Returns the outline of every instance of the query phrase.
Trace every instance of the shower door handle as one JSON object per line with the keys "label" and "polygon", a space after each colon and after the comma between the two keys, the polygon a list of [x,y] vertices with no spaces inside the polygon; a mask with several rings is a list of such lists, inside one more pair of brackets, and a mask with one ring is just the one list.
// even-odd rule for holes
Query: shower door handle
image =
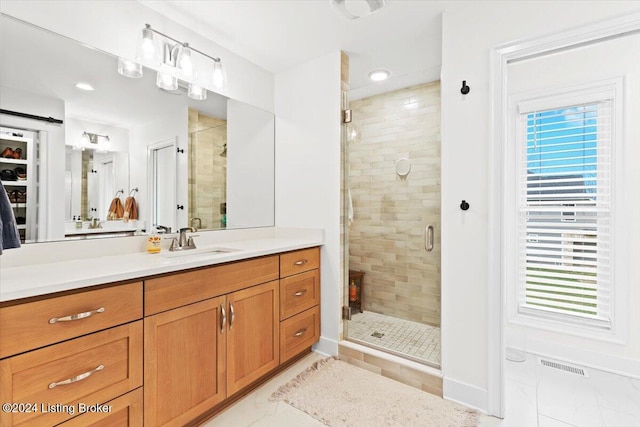
{"label": "shower door handle", "polygon": [[433,250],[434,246],[434,226],[430,225],[426,227],[425,232],[425,248],[427,252],[431,252]]}

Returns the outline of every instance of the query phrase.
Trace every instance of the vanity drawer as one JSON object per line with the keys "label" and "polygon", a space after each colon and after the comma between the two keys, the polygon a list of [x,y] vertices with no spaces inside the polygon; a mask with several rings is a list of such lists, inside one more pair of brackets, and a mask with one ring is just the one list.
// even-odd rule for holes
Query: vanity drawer
{"label": "vanity drawer", "polygon": [[308,348],[319,340],[320,334],[320,308],[317,306],[288,319],[280,323],[280,362],[281,364]]}
{"label": "vanity drawer", "polygon": [[40,405],[37,412],[0,413],[0,425],[6,426],[33,425],[54,425],[64,421],[78,414],[80,403],[91,405],[106,402],[142,385],[143,340],[142,336],[143,326],[142,320],[9,358],[0,361],[0,401]]}
{"label": "vanity drawer", "polygon": [[154,314],[239,290],[248,287],[278,279],[278,255],[242,261],[188,272],[167,275],[145,281],[145,317]]}
{"label": "vanity drawer", "polygon": [[280,277],[284,277],[319,268],[320,262],[320,250],[319,246],[314,248],[306,249],[291,252],[280,255]]}
{"label": "vanity drawer", "polygon": [[288,277],[280,280],[280,320],[283,320],[319,304],[320,300],[320,271],[317,269],[311,271]]}
{"label": "vanity drawer", "polygon": [[103,413],[96,412],[86,413],[70,420],[60,425],[60,427],[143,427],[143,389],[139,388],[122,396],[110,401],[105,404],[109,406],[109,412]]}
{"label": "vanity drawer", "polygon": [[[142,317],[142,282],[128,284],[59,297],[0,308],[0,359],[9,356],[132,321]],[[85,315],[75,320],[70,320],[72,315]]]}

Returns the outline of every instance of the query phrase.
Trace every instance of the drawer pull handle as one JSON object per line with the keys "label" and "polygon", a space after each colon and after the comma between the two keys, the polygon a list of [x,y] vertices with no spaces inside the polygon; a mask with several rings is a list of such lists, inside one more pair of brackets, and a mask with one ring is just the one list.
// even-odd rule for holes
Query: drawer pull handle
{"label": "drawer pull handle", "polygon": [[58,386],[71,384],[85,379],[87,378],[96,372],[100,371],[104,369],[104,365],[100,365],[92,370],[71,378],[64,380],[50,383],[48,386],[49,389],[52,389]]}
{"label": "drawer pull handle", "polygon": [[234,307],[232,302],[230,302],[229,305],[230,310],[230,314],[229,329],[231,330],[233,326],[235,318],[235,312]]}
{"label": "drawer pull handle", "polygon": [[306,294],[307,290],[305,289],[303,290],[301,290],[294,293],[293,296],[297,297],[304,296],[302,295]]}
{"label": "drawer pull handle", "polygon": [[302,259],[304,260],[299,260],[294,263],[294,265],[299,266],[306,264],[309,261],[306,259]]}
{"label": "drawer pull handle", "polygon": [[302,328],[304,329],[301,329],[294,334],[293,337],[299,337],[303,335],[304,335],[307,330],[307,328]]}
{"label": "drawer pull handle", "polygon": [[98,308],[98,309],[91,311],[80,313],[62,317],[56,318],[51,318],[49,321],[50,324],[54,324],[60,322],[64,322],[78,320],[90,317],[96,314],[105,312],[105,308],[103,307]]}
{"label": "drawer pull handle", "polygon": [[226,323],[227,317],[225,309],[224,304],[222,304],[220,305],[221,311],[221,320],[220,333],[223,334]]}

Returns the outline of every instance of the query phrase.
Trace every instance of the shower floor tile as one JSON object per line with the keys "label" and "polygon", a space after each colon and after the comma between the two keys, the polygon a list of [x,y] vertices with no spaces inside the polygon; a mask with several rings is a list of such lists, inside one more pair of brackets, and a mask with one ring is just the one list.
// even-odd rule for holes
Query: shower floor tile
{"label": "shower floor tile", "polygon": [[440,366],[441,357],[440,334],[440,328],[372,312],[354,313],[347,329],[348,339],[386,350],[396,354],[405,355],[412,359],[432,365]]}

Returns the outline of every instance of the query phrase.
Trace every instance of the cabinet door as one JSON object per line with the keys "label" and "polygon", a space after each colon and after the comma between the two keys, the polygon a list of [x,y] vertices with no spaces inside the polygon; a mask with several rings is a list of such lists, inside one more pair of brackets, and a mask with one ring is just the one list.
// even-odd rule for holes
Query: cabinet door
{"label": "cabinet door", "polygon": [[226,396],[225,371],[225,352],[227,332],[222,326],[225,297],[220,297],[207,300],[145,318],[144,323],[145,342],[144,387],[145,426],[181,426],[222,401]]}
{"label": "cabinet door", "polygon": [[229,329],[227,339],[227,390],[229,396],[256,380],[278,366],[279,362],[279,344],[278,281],[274,281],[232,293],[227,296],[229,315]]}
{"label": "cabinet door", "polygon": [[103,407],[109,407],[105,412],[87,412],[60,425],[60,427],[142,427],[143,423],[143,410],[142,403],[143,397],[142,387],[135,390],[106,403]]}

